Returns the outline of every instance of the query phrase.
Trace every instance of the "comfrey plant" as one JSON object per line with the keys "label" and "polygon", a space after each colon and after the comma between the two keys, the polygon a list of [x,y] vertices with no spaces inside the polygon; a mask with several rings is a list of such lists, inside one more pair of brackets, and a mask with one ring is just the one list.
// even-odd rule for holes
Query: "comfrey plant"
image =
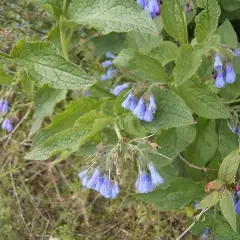
{"label": "comfrey plant", "polygon": [[[33,123],[28,135],[33,144],[24,159],[42,161],[50,159],[56,164],[65,157],[77,162],[85,170],[78,175],[84,188],[91,189],[108,199],[118,198],[122,201],[127,193],[136,199],[135,203],[150,204],[154,211],[180,211],[192,219],[192,224],[176,239],[183,239],[195,224],[200,224],[199,237],[203,234],[202,226],[208,226],[213,236],[221,236],[226,232],[236,240],[239,236],[236,232],[239,221],[236,216],[239,211],[239,190],[235,191],[232,199],[233,186],[239,182],[239,145],[240,91],[238,79],[240,55],[239,45],[235,31],[235,15],[231,14],[232,23],[227,20],[231,4],[231,13],[238,10],[233,0],[228,0],[229,5],[217,0],[203,0],[199,1],[183,0],[144,0],[130,1],[108,0],[81,1],[77,0],[48,1],[46,9],[50,10],[51,17],[49,33],[43,33],[49,24],[36,24],[29,20],[29,29],[35,29],[36,34],[25,37],[9,48],[8,37],[6,34],[7,43],[0,55],[10,66],[9,72],[0,72],[1,93],[10,86],[17,89],[16,94],[24,90],[24,97],[10,109],[9,98],[1,95],[0,107],[2,128],[10,133],[9,139],[17,135],[16,126],[13,130],[9,109],[14,113],[16,105],[21,115],[24,108],[29,107]],[[96,59],[103,53],[107,53],[100,72],[95,66]],[[211,85],[213,67],[215,78],[215,85],[220,91]],[[69,91],[77,90],[77,95],[69,95]],[[102,82],[96,81],[101,73]],[[185,14],[194,8],[195,13]],[[199,204],[195,210],[195,202],[199,200]],[[40,127],[45,119],[44,130]],[[76,39],[81,39],[80,44],[76,44]],[[214,64],[207,58],[212,56]],[[76,191],[82,190],[81,183]],[[27,104],[18,104],[26,100]],[[218,21],[222,12],[221,21]],[[208,232],[203,237],[207,238]]]}

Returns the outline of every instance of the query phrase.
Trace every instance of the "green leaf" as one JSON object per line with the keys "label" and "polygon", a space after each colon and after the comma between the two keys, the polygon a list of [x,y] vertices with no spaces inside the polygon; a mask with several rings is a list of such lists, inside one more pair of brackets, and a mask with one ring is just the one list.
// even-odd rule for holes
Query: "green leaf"
{"label": "green leaf", "polygon": [[23,73],[19,73],[19,77],[21,80],[21,81],[23,92],[29,94],[32,99],[33,97],[34,85],[32,80],[28,78],[27,74],[25,72]]}
{"label": "green leaf", "polygon": [[125,47],[126,48],[130,48],[135,49],[142,53],[146,54],[147,53],[152,49],[158,45],[161,41],[162,40],[162,36],[154,35],[151,34],[138,32],[133,31],[126,34]]}
{"label": "green leaf", "polygon": [[194,48],[190,45],[184,44],[179,49],[179,55],[177,59],[176,57],[175,63],[176,65],[174,69],[173,74],[175,81],[177,85],[185,81],[194,75],[197,71],[201,64],[202,58],[200,52],[193,49]]}
{"label": "green leaf", "polygon": [[59,89],[71,89],[86,88],[94,84],[96,80],[90,76],[85,73],[86,72],[76,65],[68,61],[63,57],[57,53],[57,50],[51,42],[25,42],[24,40],[20,40],[13,48],[7,60],[16,64],[24,68],[27,72],[29,77],[34,79],[37,81],[37,85],[40,86],[46,83],[50,85],[51,87]]}
{"label": "green leaf", "polygon": [[228,19],[226,19],[223,24],[219,27],[218,26],[217,33],[221,36],[222,42],[222,43],[226,44],[229,47],[233,48],[237,48],[238,46],[238,38],[236,33],[231,23]]}
{"label": "green leaf", "polygon": [[56,104],[66,98],[67,90],[62,90],[50,88],[47,84],[37,90],[35,101],[36,108],[34,116],[33,115],[34,120],[29,134],[30,136],[37,132],[41,126],[43,119],[48,116],[49,118],[53,113],[53,111]]}
{"label": "green leaf", "polygon": [[222,194],[222,198],[220,200],[220,204],[221,210],[224,216],[234,231],[236,231],[236,217],[235,206],[233,201],[231,192],[228,190],[226,188]]}
{"label": "green leaf", "polygon": [[215,226],[215,240],[240,240],[240,238],[239,234],[234,232],[229,226],[229,225],[226,224],[218,221]]}
{"label": "green leaf", "polygon": [[217,0],[198,0],[197,3],[199,7],[205,9],[202,11],[196,16],[195,21],[196,22],[195,35],[196,38],[199,43],[204,42],[204,41],[207,37],[209,35],[215,31],[218,25],[218,20],[221,13],[221,10]]}
{"label": "green leaf", "polygon": [[[164,131],[164,130],[160,133],[162,134],[157,135],[156,143],[160,146],[159,153],[172,159],[176,158],[180,152],[181,153],[183,151],[193,142],[196,135],[196,130],[195,126],[191,125],[192,126],[189,126],[174,128]],[[167,158],[158,155],[157,160],[154,162],[161,162],[161,166],[163,166],[169,164],[169,159],[165,159]]]}
{"label": "green leaf", "polygon": [[152,20],[148,13],[139,6],[135,1],[123,0],[87,0],[89,1],[81,0],[72,0],[67,13],[69,21],[70,20],[89,27],[92,27],[105,34],[113,31],[116,32],[123,32],[136,31],[154,34],[158,34],[155,24]]}
{"label": "green leaf", "polygon": [[205,197],[199,204],[198,209],[201,209],[211,207],[217,204],[219,201],[221,197],[221,196],[220,192],[216,191],[212,193]]}
{"label": "green leaf", "polygon": [[113,63],[118,67],[124,67],[134,71],[135,74],[142,78],[148,78],[154,81],[161,83],[163,83],[167,81],[167,77],[164,69],[158,61],[133,49],[123,49],[118,56],[114,59]]}
{"label": "green leaf", "polygon": [[155,59],[159,62],[164,66],[170,62],[176,59],[179,55],[178,49],[176,45],[172,42],[168,41],[163,41],[155,48],[149,53],[150,56]]}
{"label": "green leaf", "polygon": [[237,149],[231,153],[226,157],[224,159],[219,169],[218,175],[220,179],[227,183],[227,184],[231,184],[235,182],[235,178],[237,173],[240,160],[239,155],[239,150]]}
{"label": "green leaf", "polygon": [[238,148],[239,145],[238,140],[238,135],[233,133],[230,129],[227,124],[227,121],[221,121],[221,124],[219,130],[219,150],[222,156],[223,159],[233,151]]}
{"label": "green leaf", "polygon": [[170,36],[171,36],[177,40],[181,43],[187,43],[188,41],[188,34],[186,21],[185,10],[181,4],[179,0],[165,0],[163,5],[162,6],[162,12],[161,12],[163,23],[164,28]]}
{"label": "green leaf", "polygon": [[159,128],[167,129],[169,128],[185,126],[193,124],[193,118],[191,113],[187,107],[184,102],[179,96],[172,92],[167,90],[161,90],[155,87],[153,89],[152,87],[152,92],[155,98],[157,105],[158,108],[151,123],[148,123],[141,121],[142,126],[146,128],[149,132],[155,133],[159,132]]}
{"label": "green leaf", "polygon": [[44,129],[40,130],[40,132],[35,136],[32,147],[33,148],[45,142],[47,139],[60,132],[73,127],[73,126],[77,120],[79,118],[83,115],[91,110],[93,110],[99,108],[102,102],[100,101],[95,101],[91,99],[85,98],[81,98],[70,102],[70,104],[69,104],[64,112],[57,115],[53,117],[52,122],[50,126]]}
{"label": "green leaf", "polygon": [[202,184],[194,182],[189,179],[180,178],[176,178],[170,185],[168,188],[164,189],[158,188],[153,192],[145,194],[138,194],[137,197],[144,201],[145,201],[151,204],[154,204],[157,208],[158,209],[162,211],[166,211],[175,209],[180,208],[185,205],[187,205],[192,201],[197,200],[203,197],[204,195],[204,188]]}
{"label": "green leaf", "polygon": [[8,85],[11,84],[12,80],[12,76],[8,74],[5,73],[3,69],[4,68],[4,64],[0,61],[0,84]]}
{"label": "green leaf", "polygon": [[46,160],[53,155],[63,151],[74,152],[78,150],[80,146],[84,144],[92,138],[96,134],[101,131],[110,124],[112,123],[113,119],[104,115],[104,114],[97,112],[94,110],[85,114],[77,120],[73,127],[60,132],[49,138],[42,144],[35,146],[32,151],[24,158],[34,160]]}
{"label": "green leaf", "polygon": [[[218,145],[218,140],[217,135],[215,129],[215,121],[211,120],[201,119],[199,119],[196,128],[197,126],[197,134],[195,139],[193,143],[187,148],[185,157],[188,161],[188,162],[200,167],[204,167],[209,160],[213,157]],[[189,173],[194,180],[198,180],[201,174],[201,172],[202,171],[187,167],[187,169]]]}
{"label": "green leaf", "polygon": [[[222,8],[228,11],[232,11],[231,12],[239,9],[240,7],[240,2],[239,0],[219,0],[219,2]],[[231,3],[229,2],[231,1]]]}
{"label": "green leaf", "polygon": [[229,111],[219,97],[211,92],[207,85],[201,83],[198,77],[195,76],[190,79],[178,87],[180,95],[193,112],[204,118],[215,119],[222,118],[222,119],[226,118],[226,119],[230,117],[230,113]]}

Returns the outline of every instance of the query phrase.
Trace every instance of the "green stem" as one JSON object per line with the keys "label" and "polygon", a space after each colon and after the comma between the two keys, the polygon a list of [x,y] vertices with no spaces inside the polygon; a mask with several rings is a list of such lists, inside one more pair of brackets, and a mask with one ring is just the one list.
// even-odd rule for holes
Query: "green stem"
{"label": "green stem", "polygon": [[240,101],[240,99],[235,99],[237,100],[227,101],[229,102],[225,102],[223,103],[228,104],[239,103]]}
{"label": "green stem", "polygon": [[120,130],[115,122],[114,127],[115,131],[118,138],[120,141],[122,138],[122,134],[121,136]]}
{"label": "green stem", "polygon": [[63,56],[67,59],[69,58],[68,53],[68,46],[65,36],[66,38],[65,33],[65,31],[64,31],[62,23],[62,19],[60,19],[59,23],[60,33],[61,47],[62,45]]}
{"label": "green stem", "polygon": [[63,8],[62,6],[63,15],[65,15],[67,8],[67,0],[63,0]]}

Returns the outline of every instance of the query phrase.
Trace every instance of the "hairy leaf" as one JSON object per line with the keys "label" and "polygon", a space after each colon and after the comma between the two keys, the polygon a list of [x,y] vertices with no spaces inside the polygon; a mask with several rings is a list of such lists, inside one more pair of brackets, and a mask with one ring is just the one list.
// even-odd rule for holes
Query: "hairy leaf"
{"label": "hairy leaf", "polygon": [[36,108],[34,116],[33,115],[34,120],[29,134],[30,136],[37,132],[41,126],[43,119],[48,116],[50,117],[53,113],[53,110],[56,104],[66,98],[67,90],[62,90],[50,88],[47,84],[37,90],[35,101]]}
{"label": "hairy leaf", "polygon": [[208,208],[206,207],[211,207],[218,203],[221,197],[221,196],[220,192],[216,191],[212,193],[207,196],[199,203],[198,208],[199,209]]}
{"label": "hairy leaf", "polygon": [[226,188],[222,194],[222,198],[220,200],[220,204],[221,210],[224,216],[229,223],[233,230],[236,231],[236,215],[234,203],[233,201],[231,192],[228,190]]}
{"label": "hairy leaf", "polygon": [[105,34],[113,31],[116,32],[123,32],[136,31],[154,34],[158,34],[155,24],[145,10],[142,9],[135,1],[123,0],[87,0],[89,1],[81,0],[72,0],[67,13],[69,20],[82,24],[88,27],[92,27]]}
{"label": "hairy leaf", "polygon": [[198,0],[197,3],[199,7],[205,9],[202,11],[196,16],[195,21],[196,22],[195,35],[196,38],[199,43],[204,41],[207,37],[207,36],[215,31],[218,25],[218,20],[221,13],[220,7],[217,0]]}
{"label": "hairy leaf", "polygon": [[185,81],[194,75],[197,71],[201,64],[202,59],[201,55],[198,51],[194,50],[192,46],[191,45],[183,44],[179,49],[179,55],[177,59],[176,57],[175,63],[176,65],[174,69],[173,74],[175,81],[175,82],[177,85]]}
{"label": "hairy leaf", "polygon": [[73,89],[86,88],[94,84],[96,80],[90,76],[86,74],[86,72],[76,65],[68,61],[63,57],[59,54],[54,46],[51,42],[25,42],[24,40],[20,40],[13,48],[10,54],[10,56],[6,57],[8,61],[12,62],[24,68],[27,72],[30,78],[35,79],[38,86],[40,86],[46,83],[52,87],[58,89]]}
{"label": "hairy leaf", "polygon": [[237,149],[231,153],[225,158],[224,159],[219,169],[218,175],[220,179],[227,183],[227,184],[231,184],[235,182],[236,172],[237,174],[239,164],[240,162],[239,154],[239,150]]}
{"label": "hairy leaf", "polygon": [[219,97],[211,92],[207,85],[200,83],[198,77],[193,77],[187,81],[179,86],[179,91],[181,96],[189,107],[190,107],[192,111],[202,117],[211,119],[215,119],[222,118],[222,119],[231,117],[230,116],[230,112],[229,111]]}
{"label": "hairy leaf", "polygon": [[163,5],[162,6],[162,11],[161,13],[163,21],[163,25],[168,34],[175,38],[177,40],[181,43],[187,43],[188,41],[188,34],[186,21],[185,10],[179,0],[165,0]]}
{"label": "hairy leaf", "polygon": [[161,83],[163,83],[167,81],[167,77],[164,69],[159,62],[155,60],[155,59],[141,53],[133,49],[125,49],[120,52],[120,54],[114,59],[114,64],[119,67],[124,67],[134,71],[134,73],[142,78],[148,78],[154,81]]}

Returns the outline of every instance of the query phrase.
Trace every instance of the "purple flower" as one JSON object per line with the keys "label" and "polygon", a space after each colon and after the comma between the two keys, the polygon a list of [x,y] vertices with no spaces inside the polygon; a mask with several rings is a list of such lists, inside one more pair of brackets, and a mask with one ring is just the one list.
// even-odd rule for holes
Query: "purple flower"
{"label": "purple flower", "polygon": [[107,58],[115,59],[115,55],[110,52],[107,52],[106,55]]}
{"label": "purple flower", "polygon": [[106,68],[112,65],[113,64],[112,61],[108,60],[104,60],[106,61],[102,62],[102,67],[105,68]]}
{"label": "purple flower", "polygon": [[159,0],[150,0],[146,2],[144,9],[151,15],[152,19],[156,18],[157,16],[160,12],[160,5],[158,1]]}
{"label": "purple flower", "polygon": [[103,179],[102,176],[99,176],[96,183],[95,190],[99,192],[100,192],[101,187],[103,183]]}
{"label": "purple flower", "polygon": [[195,209],[198,209],[199,203],[200,202],[196,202],[195,205]]}
{"label": "purple flower", "polygon": [[240,202],[239,200],[235,206],[235,212],[238,214],[240,214]]}
{"label": "purple flower", "polygon": [[217,76],[215,81],[215,85],[217,88],[221,88],[225,86],[225,83],[223,74],[224,73],[220,70],[217,71]]}
{"label": "purple flower", "polygon": [[119,192],[120,192],[119,187],[117,182],[115,182],[113,186],[112,191],[111,197],[114,199],[118,196]]}
{"label": "purple flower", "polygon": [[209,230],[208,226],[205,230],[204,234],[202,236],[202,240],[207,240],[208,238]]}
{"label": "purple flower", "polygon": [[105,177],[104,176],[102,185],[100,189],[100,194],[106,198],[110,198],[112,195],[112,188],[113,188],[112,184],[110,180],[107,180],[109,179]]}
{"label": "purple flower", "polygon": [[146,106],[142,98],[141,98],[137,106],[133,112],[134,115],[137,115],[135,116],[141,120],[144,120],[145,110],[146,112]]}
{"label": "purple flower", "polygon": [[104,81],[108,80],[109,78],[107,75],[103,74],[102,76],[101,74],[101,79]]}
{"label": "purple flower", "polygon": [[7,113],[9,110],[9,104],[7,100],[5,100],[3,104],[1,109],[2,113]]}
{"label": "purple flower", "polygon": [[145,173],[140,173],[140,175],[136,182],[136,190],[140,193],[145,193],[152,192],[154,188],[151,177],[149,174]]}
{"label": "purple flower", "polygon": [[239,57],[240,57],[240,50],[239,49],[235,49],[237,50],[234,50],[235,54]]}
{"label": "purple flower", "polygon": [[0,112],[2,112],[2,108],[4,104],[4,100],[0,99]]}
{"label": "purple flower", "polygon": [[101,176],[99,169],[97,168],[94,172],[90,179],[88,180],[87,185],[86,187],[90,189],[95,189],[96,187],[97,181],[98,181],[100,176]]}
{"label": "purple flower", "polygon": [[152,122],[153,118],[153,112],[150,108],[149,110],[149,107],[147,107],[144,115],[144,119],[143,120],[147,122]]}
{"label": "purple flower", "polygon": [[240,197],[240,191],[237,191],[237,196]]}
{"label": "purple flower", "polygon": [[87,187],[88,181],[90,180],[90,176],[88,175],[84,175],[82,179],[82,183],[83,187]]}
{"label": "purple flower", "polygon": [[129,110],[130,110],[130,106],[132,102],[133,96],[132,92],[131,94],[130,92],[127,97],[124,101],[121,106],[126,109]]}
{"label": "purple flower", "polygon": [[133,111],[134,111],[138,104],[138,98],[135,96],[133,96],[132,99],[132,101],[130,105],[130,109],[128,110]]}
{"label": "purple flower", "polygon": [[136,1],[143,9],[145,6],[145,0],[138,0]]}
{"label": "purple flower", "polygon": [[84,171],[79,173],[78,176],[81,181],[85,175],[86,176],[88,172],[88,169]]}
{"label": "purple flower", "polygon": [[148,165],[150,173],[151,173],[151,177],[154,188],[155,187],[160,185],[163,184],[164,180],[163,179],[156,170],[153,164],[152,163]]}
{"label": "purple flower", "polygon": [[5,131],[11,132],[13,130],[13,126],[11,122],[8,118],[5,118],[5,119],[2,124],[2,129],[7,130]]}
{"label": "purple flower", "polygon": [[111,90],[111,93],[116,96],[120,94],[121,92],[129,87],[129,84],[127,83],[120,85]]}
{"label": "purple flower", "polygon": [[91,91],[89,90],[82,89],[82,96],[86,96],[87,97],[91,95]]}
{"label": "purple flower", "polygon": [[221,56],[220,58],[219,54],[216,54],[214,64],[214,68],[217,70],[221,68],[222,68],[223,64],[222,63]]}
{"label": "purple flower", "polygon": [[116,72],[116,70],[112,68],[110,68],[109,70],[108,68],[107,74],[108,78],[110,78],[114,77],[114,76]]}
{"label": "purple flower", "polygon": [[233,68],[232,64],[228,64],[226,67],[226,77],[225,79],[226,83],[234,83],[236,79],[236,74]]}
{"label": "purple flower", "polygon": [[150,108],[153,112],[154,114],[157,108],[157,104],[156,106],[155,100],[153,95],[150,95],[149,102],[149,110]]}

